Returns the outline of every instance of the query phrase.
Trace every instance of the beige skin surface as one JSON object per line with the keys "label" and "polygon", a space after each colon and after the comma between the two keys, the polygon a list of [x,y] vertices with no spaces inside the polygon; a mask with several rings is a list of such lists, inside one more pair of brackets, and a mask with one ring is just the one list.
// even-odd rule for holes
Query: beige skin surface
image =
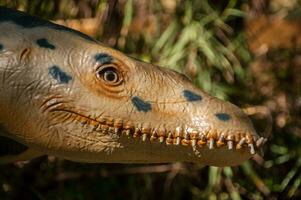
{"label": "beige skin surface", "polygon": [[85,162],[138,163],[156,163],[182,161],[218,166],[238,165],[251,157],[265,140],[257,135],[252,124],[245,114],[237,107],[232,104],[220,100],[205,93],[196,87],[184,76],[174,71],[142,62],[129,57],[120,52],[93,40],[79,33],[21,13],[0,7],[0,119],[1,125],[5,131],[1,134],[28,147],[33,152],[32,157],[45,154],[53,155],[71,160]]}

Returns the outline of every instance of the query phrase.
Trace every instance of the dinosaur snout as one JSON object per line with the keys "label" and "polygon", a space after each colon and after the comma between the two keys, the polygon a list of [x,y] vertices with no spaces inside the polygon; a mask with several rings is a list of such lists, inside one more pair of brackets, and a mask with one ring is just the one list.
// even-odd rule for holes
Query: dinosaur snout
{"label": "dinosaur snout", "polygon": [[[190,130],[196,129],[195,134],[191,137],[192,144],[194,144],[211,149],[225,148],[229,150],[233,150],[237,151],[241,149],[246,149],[251,155],[255,154],[257,149],[265,142],[265,139],[258,136],[251,121],[245,113],[239,108],[231,103],[222,101],[218,99],[205,94],[203,94],[198,96],[203,96],[202,101],[197,104],[192,105],[189,112],[192,113],[191,118]],[[196,95],[189,94],[191,99],[196,100]]]}

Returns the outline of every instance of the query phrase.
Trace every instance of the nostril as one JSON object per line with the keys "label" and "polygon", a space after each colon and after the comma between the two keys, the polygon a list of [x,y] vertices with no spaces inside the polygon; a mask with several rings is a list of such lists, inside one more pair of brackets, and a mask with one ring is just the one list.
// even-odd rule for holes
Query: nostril
{"label": "nostril", "polygon": [[220,120],[223,121],[227,121],[231,119],[231,116],[229,114],[225,113],[218,113],[214,115]]}
{"label": "nostril", "polygon": [[21,53],[20,56],[20,60],[22,60],[27,57],[29,56],[31,50],[28,48],[24,48]]}

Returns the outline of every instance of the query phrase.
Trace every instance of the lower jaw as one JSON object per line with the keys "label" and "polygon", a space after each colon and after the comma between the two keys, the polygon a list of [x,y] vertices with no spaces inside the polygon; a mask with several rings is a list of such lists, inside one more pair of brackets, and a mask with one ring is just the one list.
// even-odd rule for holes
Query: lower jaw
{"label": "lower jaw", "polygon": [[116,142],[120,143],[120,146],[114,148],[110,151],[90,152],[92,151],[77,151],[79,152],[70,151],[48,152],[51,154],[66,159],[74,161],[93,163],[136,163],[134,164],[154,163],[187,162],[221,167],[226,166],[234,166],[240,164],[252,156],[245,147],[239,150],[230,150],[225,147],[210,149],[206,146],[202,147],[197,146],[194,148],[188,146],[178,145],[167,145],[159,142],[153,143],[149,140],[143,141],[138,138],[129,139],[129,137],[125,135],[120,135]]}
{"label": "lower jaw", "polygon": [[120,119],[115,119],[108,117],[103,117],[96,119],[91,118],[79,113],[67,110],[59,109],[55,112],[63,112],[72,115],[67,119],[79,122],[85,125],[93,127],[93,131],[100,131],[107,134],[114,134],[120,136],[126,136],[127,140],[136,140],[138,139],[144,142],[148,141],[153,144],[158,143],[164,144],[167,146],[173,145],[178,146],[192,147],[192,149],[202,148],[211,150],[218,149],[224,149],[236,151],[239,151],[243,149],[247,149],[251,155],[255,154],[258,149],[265,143],[266,139],[262,137],[255,137],[249,133],[237,132],[224,133],[224,132],[213,128],[204,130],[203,132],[195,131],[187,132],[182,129],[176,128],[173,130],[168,130],[142,126],[138,127],[131,122],[125,122]]}

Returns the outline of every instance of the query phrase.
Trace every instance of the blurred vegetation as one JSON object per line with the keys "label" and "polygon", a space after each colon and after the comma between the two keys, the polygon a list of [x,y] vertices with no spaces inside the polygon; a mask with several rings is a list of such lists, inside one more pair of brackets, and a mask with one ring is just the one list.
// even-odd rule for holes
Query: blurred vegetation
{"label": "blurred vegetation", "polygon": [[[300,0],[223,1],[211,0],[198,1],[170,0],[101,0],[0,0],[0,5],[18,9],[51,20],[78,20],[90,19],[74,26],[86,26],[88,22],[100,25],[86,31],[101,41],[130,55],[146,61],[171,68],[186,74],[202,89],[220,98],[229,100],[245,109],[252,118],[258,131],[269,139],[263,150],[264,156],[257,155],[251,160],[238,167],[215,168],[181,163],[154,165],[85,164],[71,162],[50,157],[39,158],[29,162],[0,166],[0,199],[162,199],[276,199],[301,198],[301,168],[301,119],[301,72],[300,37],[301,25],[296,19],[300,19]],[[80,30],[85,31],[83,27],[76,27]]]}

